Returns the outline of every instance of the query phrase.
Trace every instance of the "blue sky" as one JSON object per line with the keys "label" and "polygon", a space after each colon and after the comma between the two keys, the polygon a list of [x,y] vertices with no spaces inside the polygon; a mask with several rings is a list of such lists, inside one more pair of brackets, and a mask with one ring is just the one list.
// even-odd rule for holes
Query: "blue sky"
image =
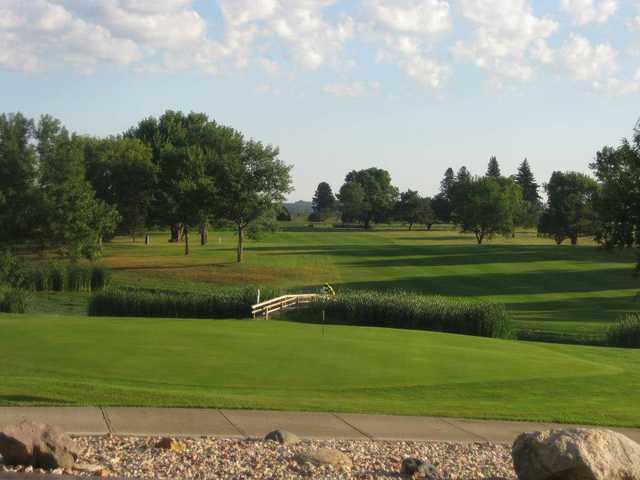
{"label": "blue sky", "polygon": [[489,156],[496,155],[505,174],[510,174],[526,156],[541,183],[556,169],[585,171],[599,148],[629,135],[640,114],[640,0],[73,0],[0,0],[0,111],[20,111],[35,117],[47,112],[59,118],[73,131],[99,135],[118,134],[148,115],[159,115],[166,109],[202,111],[251,137],[280,146],[282,159],[293,165],[294,199],[309,199],[318,182],[326,180],[337,190],[348,170],[375,166],[389,169],[400,189],[414,188],[425,194],[435,193],[445,168],[465,165],[474,173],[484,173]]}

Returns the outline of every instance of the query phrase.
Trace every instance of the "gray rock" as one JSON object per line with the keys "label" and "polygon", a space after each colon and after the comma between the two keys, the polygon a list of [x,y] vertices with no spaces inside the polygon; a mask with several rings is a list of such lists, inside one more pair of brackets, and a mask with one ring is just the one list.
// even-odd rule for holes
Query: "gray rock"
{"label": "gray rock", "polygon": [[0,452],[6,465],[24,465],[42,469],[71,468],[78,456],[78,449],[74,441],[60,429],[49,425],[32,423],[26,421],[16,425],[7,427],[0,432]]}
{"label": "gray rock", "polygon": [[297,463],[303,465],[307,463],[317,466],[326,465],[330,465],[337,468],[346,468],[350,469],[352,466],[352,460],[344,453],[338,450],[330,448],[321,448],[319,449],[298,454],[294,457]]}
{"label": "gray rock", "polygon": [[437,471],[435,467],[429,463],[420,459],[408,457],[403,459],[400,469],[400,475],[407,477],[422,478],[431,480],[437,478]]}
{"label": "gray rock", "polygon": [[300,442],[300,438],[294,434],[290,432],[283,430],[275,430],[265,435],[265,440],[274,441],[286,446],[295,444]]}
{"label": "gray rock", "polygon": [[573,428],[520,434],[512,446],[512,454],[515,470],[520,480],[640,480],[640,446],[622,434],[610,430],[598,429]]}

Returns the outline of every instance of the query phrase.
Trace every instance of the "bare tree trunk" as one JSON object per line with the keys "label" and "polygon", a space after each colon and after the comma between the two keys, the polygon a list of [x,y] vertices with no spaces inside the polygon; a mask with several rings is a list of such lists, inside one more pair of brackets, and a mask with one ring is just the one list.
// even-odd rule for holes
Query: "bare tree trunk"
{"label": "bare tree trunk", "polygon": [[475,234],[477,242],[479,245],[482,244],[484,235],[482,233],[476,232],[475,233]]}
{"label": "bare tree trunk", "polygon": [[237,255],[237,263],[242,263],[243,257],[243,235],[244,227],[240,226],[238,226],[238,234]]}
{"label": "bare tree trunk", "polygon": [[176,243],[179,241],[180,237],[180,225],[178,224],[174,224],[170,226],[171,235],[169,241],[171,243]]}
{"label": "bare tree trunk", "polygon": [[208,244],[208,224],[209,223],[205,222],[201,224],[200,229],[200,240],[201,246],[204,246]]}
{"label": "bare tree trunk", "polygon": [[409,231],[412,231],[413,223],[409,223]]}
{"label": "bare tree trunk", "polygon": [[150,245],[150,238],[149,234],[145,234],[145,245]]}
{"label": "bare tree trunk", "polygon": [[578,244],[578,237],[579,236],[575,235],[571,237],[571,245],[575,246],[576,245]]}
{"label": "bare tree trunk", "polygon": [[427,231],[431,231],[432,227],[432,225],[434,224],[430,223],[426,225],[426,229]]}
{"label": "bare tree trunk", "polygon": [[185,225],[183,229],[183,234],[185,242],[185,255],[189,255],[190,251],[189,250],[189,236],[188,227]]}

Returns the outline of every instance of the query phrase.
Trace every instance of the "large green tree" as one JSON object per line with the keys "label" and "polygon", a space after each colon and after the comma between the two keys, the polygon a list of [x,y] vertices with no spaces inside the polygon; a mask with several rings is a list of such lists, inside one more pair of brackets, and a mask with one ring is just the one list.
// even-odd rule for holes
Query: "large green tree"
{"label": "large green tree", "polygon": [[[345,183],[341,189],[339,197],[343,207],[343,211],[350,211],[354,220],[362,222],[367,230],[372,224],[386,221],[391,213],[398,195],[398,189],[391,182],[391,177],[388,171],[376,168],[370,168],[365,170],[351,171],[345,178]],[[345,187],[350,184],[355,185],[361,188]],[[342,195],[347,192],[359,194],[355,195]],[[358,198],[361,191],[363,199]],[[357,204],[351,204],[355,200]]]}
{"label": "large green tree", "polygon": [[313,218],[317,221],[324,221],[335,213],[337,202],[330,185],[326,182],[320,182],[317,187],[312,200]]}
{"label": "large green tree", "polygon": [[280,160],[278,148],[253,141],[248,141],[243,144],[241,152],[237,154],[231,152],[221,157],[217,163],[216,175],[219,192],[216,209],[220,217],[226,219],[234,225],[237,233],[237,262],[241,263],[243,258],[245,230],[253,225],[259,225],[266,215],[272,214],[274,209],[285,199],[285,195],[291,191],[291,180],[290,173],[291,167]]}
{"label": "large green tree", "polygon": [[[624,139],[621,145],[615,148],[607,146],[597,153],[596,159],[591,166],[602,187],[595,198],[595,206],[597,213],[597,219],[595,235],[596,240],[608,248],[622,248],[635,247],[640,249],[640,130],[631,141]],[[640,268],[640,255],[638,264]]]}
{"label": "large green tree", "polygon": [[151,148],[138,139],[112,137],[105,139],[88,141],[86,147],[86,158],[87,178],[94,188],[98,198],[116,207],[121,217],[121,224],[125,231],[135,240],[136,234],[147,226],[156,185],[159,168],[153,161]]}
{"label": "large green tree", "polygon": [[462,232],[474,233],[478,244],[482,244],[484,240],[498,234],[506,235],[512,232],[514,227],[514,210],[521,195],[519,187],[510,179],[485,176],[473,178],[455,184],[452,190],[452,205],[456,220]]}
{"label": "large green tree", "polygon": [[32,227],[33,211],[35,199],[35,182],[37,170],[37,159],[33,142],[34,126],[33,121],[20,114],[0,114],[0,241],[15,240],[28,236]]}
{"label": "large green tree", "polygon": [[38,179],[38,207],[39,217],[33,232],[35,240],[44,248],[54,249],[71,258],[85,257],[92,258],[100,254],[103,236],[111,234],[114,230],[119,219],[117,211],[95,196],[95,192],[85,178],[84,139],[70,134],[57,120],[45,115],[40,120],[35,130],[39,160]]}
{"label": "large green tree", "polygon": [[[243,136],[232,128],[218,124],[205,114],[192,112],[186,115],[182,112],[168,110],[157,119],[152,117],[144,119],[124,135],[139,139],[151,148],[153,161],[158,167],[157,184],[154,194],[154,202],[151,209],[151,221],[156,224],[169,226],[171,231],[170,241],[176,242],[184,237],[184,226],[179,218],[184,216],[177,213],[182,209],[177,203],[181,189],[178,184],[182,178],[175,175],[182,167],[181,156],[176,151],[183,152],[190,151],[192,156],[196,150],[204,163],[203,177],[207,177],[209,184],[215,183],[217,165],[225,158],[240,155],[244,144]],[[199,204],[198,212],[201,216],[198,221],[202,244],[206,244],[208,224],[220,218],[212,218],[217,211],[216,204],[204,205],[212,198],[206,194]]]}
{"label": "large green tree", "polygon": [[408,190],[405,192],[401,192],[400,197],[394,208],[394,215],[397,219],[407,223],[409,226],[409,230],[412,230],[414,224],[416,224],[419,220],[419,212],[421,204],[421,197],[417,191],[412,190]]}
{"label": "large green tree", "polygon": [[563,172],[555,171],[545,186],[548,199],[546,207],[540,219],[538,229],[540,233],[554,239],[557,244],[561,244],[568,237],[573,245],[577,245],[579,236],[594,233],[594,215],[593,202],[598,190],[598,185],[595,180],[581,173],[575,172]]}

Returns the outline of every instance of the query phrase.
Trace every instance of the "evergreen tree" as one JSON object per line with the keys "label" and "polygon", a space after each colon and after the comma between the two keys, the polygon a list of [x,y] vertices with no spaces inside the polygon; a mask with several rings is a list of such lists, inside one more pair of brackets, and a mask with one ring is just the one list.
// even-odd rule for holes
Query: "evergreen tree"
{"label": "evergreen tree", "polygon": [[498,178],[502,176],[501,173],[499,165],[496,157],[492,156],[489,161],[487,170],[486,175],[488,177]]}
{"label": "evergreen tree", "polygon": [[334,213],[336,206],[336,199],[330,185],[326,182],[320,182],[318,185],[312,200],[312,207],[313,211],[312,215],[315,221],[324,221]]}
{"label": "evergreen tree", "polygon": [[538,192],[539,186],[535,181],[534,175],[531,170],[527,159],[525,158],[518,168],[518,171],[514,178],[516,182],[522,190],[523,194],[523,199],[526,201],[534,204],[540,201],[540,197]]}
{"label": "evergreen tree", "polygon": [[453,185],[456,181],[453,169],[449,167],[445,172],[444,177],[440,183],[440,192],[444,197],[448,199],[449,197],[450,190]]}
{"label": "evergreen tree", "polygon": [[457,183],[461,183],[467,181],[471,178],[471,175],[466,166],[462,166],[457,172],[455,182]]}

